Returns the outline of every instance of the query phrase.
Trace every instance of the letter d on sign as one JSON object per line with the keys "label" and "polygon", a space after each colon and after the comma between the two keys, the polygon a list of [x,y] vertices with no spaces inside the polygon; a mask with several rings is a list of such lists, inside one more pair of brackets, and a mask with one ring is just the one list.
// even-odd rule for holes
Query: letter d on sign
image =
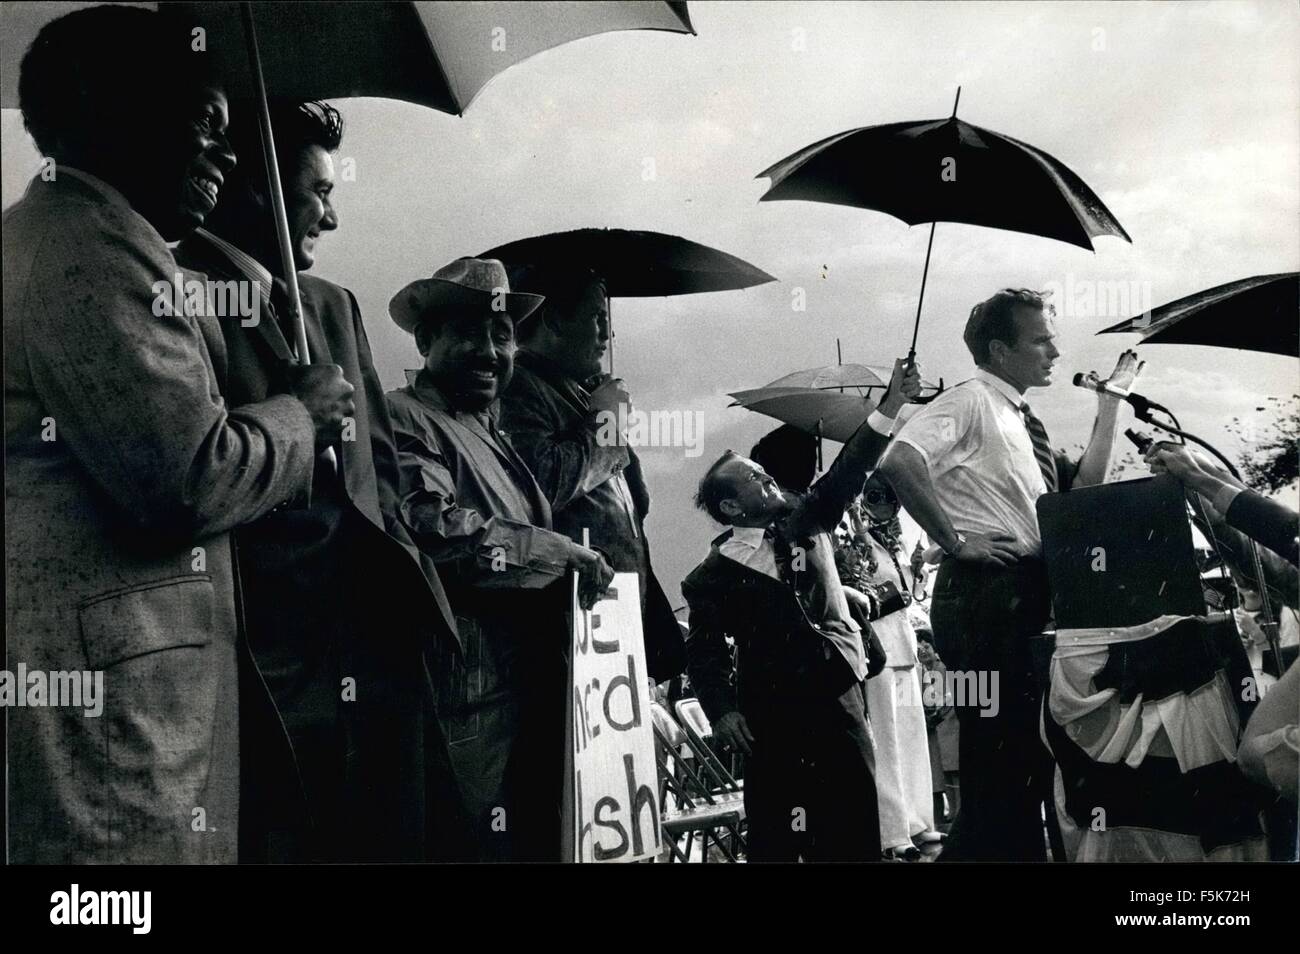
{"label": "letter d on sign", "polygon": [[[637,680],[636,663],[635,657],[630,654],[626,656],[628,664],[628,676],[618,675],[611,679],[603,699],[603,712],[606,722],[617,731],[626,731],[641,726],[640,698],[639,685]],[[630,703],[630,721],[622,722],[615,719],[611,712],[611,700],[616,689],[625,686]]]}

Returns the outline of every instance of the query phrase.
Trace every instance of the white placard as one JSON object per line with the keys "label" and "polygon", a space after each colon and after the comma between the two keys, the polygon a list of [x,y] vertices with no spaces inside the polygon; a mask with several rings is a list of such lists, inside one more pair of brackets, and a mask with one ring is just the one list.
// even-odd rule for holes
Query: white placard
{"label": "white placard", "polygon": [[655,857],[660,851],[658,784],[637,574],[618,573],[604,598],[589,613],[578,609],[575,580],[573,595],[573,626],[567,711],[568,731],[565,858],[578,862],[626,862]]}

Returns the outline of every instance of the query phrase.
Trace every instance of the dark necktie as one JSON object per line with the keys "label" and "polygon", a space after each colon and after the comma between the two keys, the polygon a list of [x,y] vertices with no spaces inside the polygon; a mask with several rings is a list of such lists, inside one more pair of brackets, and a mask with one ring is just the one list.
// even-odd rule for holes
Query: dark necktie
{"label": "dark necktie", "polygon": [[778,574],[782,582],[797,588],[797,582],[796,575],[791,568],[792,549],[786,535],[778,530],[777,526],[773,525],[764,530],[764,538],[772,543]]}
{"label": "dark necktie", "polygon": [[779,524],[765,530],[765,538],[772,541],[775,560],[780,578],[783,582],[792,587],[805,610],[815,622],[820,622],[825,616],[823,602],[816,593],[820,567],[815,561],[816,541],[808,538],[797,542],[802,556],[799,566],[795,566],[795,550],[785,526]]}
{"label": "dark necktie", "polygon": [[1043,476],[1048,493],[1058,490],[1057,474],[1055,460],[1046,431],[1041,421],[1034,415],[1027,402],[1020,405],[1026,427],[1032,442],[1035,456]]}

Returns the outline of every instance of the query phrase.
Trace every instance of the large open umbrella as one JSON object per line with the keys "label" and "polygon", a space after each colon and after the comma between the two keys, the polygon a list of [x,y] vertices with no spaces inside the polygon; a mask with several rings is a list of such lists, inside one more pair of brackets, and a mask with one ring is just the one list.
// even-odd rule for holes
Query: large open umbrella
{"label": "large open umbrella", "polygon": [[772,185],[759,201],[796,199],[851,206],[884,212],[912,225],[929,222],[931,227],[909,357],[914,355],[936,223],[940,221],[966,223],[1048,237],[1093,250],[1092,237],[1109,234],[1131,241],[1122,227],[1093,191],[1063,163],[1031,145],[957,119],[955,101],[952,117],[864,127],[843,132],[805,147],[759,173],[758,178],[771,178]]}
{"label": "large open umbrella", "polygon": [[[657,297],[741,289],[776,280],[773,276],[735,256],[684,238],[652,231],[588,228],[524,238],[487,250],[479,257],[499,259],[512,268],[527,266],[544,273],[548,271],[571,272],[576,268],[589,268],[604,280],[608,297]],[[612,317],[611,313],[610,370],[613,367]]]}
{"label": "large open umbrella", "polygon": [[[693,34],[686,3],[657,0],[584,2],[299,2],[262,0],[258,2],[182,2],[129,4],[153,8],[202,33],[205,54],[225,81],[231,99],[254,98],[260,112],[263,147],[299,356],[309,358],[267,103],[267,90],[279,98],[302,100],[368,96],[398,99],[459,115],[491,79],[505,69],[553,46],[604,32],[639,28]],[[0,42],[0,105],[16,108],[19,65],[26,50],[43,24],[91,3],[14,3],[4,4],[4,28]]]}
{"label": "large open umbrella", "polygon": [[[869,397],[871,389],[886,389],[893,370],[883,367],[858,364],[838,364],[793,372],[764,385],[762,389],[781,388],[803,388],[823,390],[843,390],[847,388],[865,390]],[[923,388],[931,388],[936,386],[923,382]],[[941,379],[938,389],[943,388]]]}
{"label": "large open umbrella", "polygon": [[846,442],[877,406],[877,402],[863,395],[796,387],[766,387],[733,392],[728,395],[734,399],[733,407],[741,407],[786,423],[816,436],[840,442]]}
{"label": "large open umbrella", "polygon": [[[733,407],[740,407],[778,420],[820,437],[845,443],[877,406],[879,397],[888,386],[891,370],[866,365],[848,364],[793,372],[762,387],[732,392]],[[923,389],[935,389],[935,385],[922,381]]]}
{"label": "large open umbrella", "polygon": [[1195,293],[1104,329],[1097,333],[1141,333],[1143,344],[1199,344],[1264,352],[1299,357],[1298,329],[1300,325],[1300,273],[1290,272],[1246,278]]}

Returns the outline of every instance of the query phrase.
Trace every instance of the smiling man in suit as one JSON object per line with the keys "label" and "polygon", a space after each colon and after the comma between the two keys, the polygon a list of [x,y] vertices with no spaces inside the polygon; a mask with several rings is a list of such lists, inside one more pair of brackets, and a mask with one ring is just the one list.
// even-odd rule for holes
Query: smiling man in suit
{"label": "smiling man in suit", "polygon": [[226,98],[200,74],[204,57],[191,53],[189,31],[170,32],[156,13],[107,5],[74,12],[46,25],[23,60],[19,86],[24,124],[49,162],[3,219],[4,276],[6,668],[48,671],[102,671],[106,694],[100,715],[48,706],[7,709],[9,861],[17,863],[233,863],[240,833],[239,793],[239,641],[230,531],[305,491],[310,482],[314,446],[325,446],[351,411],[350,387],[330,365],[294,371],[282,392],[232,410],[218,392],[225,354],[215,319],[189,302],[180,314],[167,306],[178,267],[168,247],[205,220],[236,161],[225,138]]}
{"label": "smiling man in suit", "polygon": [[[757,463],[729,452],[712,465],[700,483],[696,504],[730,529],[716,540],[707,558],[688,575],[681,586],[690,608],[688,672],[717,738],[747,756],[744,800],[749,826],[749,861],[879,861],[881,851],[870,735],[865,716],[863,684],[868,671],[863,635],[836,572],[831,534],[887,445],[893,417],[920,389],[919,369],[899,361],[884,400],[846,444],[829,471],[802,496],[786,493]],[[734,667],[727,637],[735,640],[736,660]]]}
{"label": "smiling man in suit", "polygon": [[[245,733],[246,759],[270,769],[244,788],[246,813],[260,822],[262,842],[246,837],[247,856],[277,861],[409,861],[445,857],[449,848],[433,828],[453,787],[449,758],[434,710],[424,651],[455,644],[454,621],[432,560],[419,556],[397,516],[397,458],[390,420],[356,300],[348,289],[303,273],[314,265],[317,239],[339,225],[330,197],[334,187],[333,153],[342,141],[342,120],[337,110],[323,102],[274,106],[272,123],[311,362],[337,363],[355,390],[355,414],[346,420],[331,457],[317,456],[310,493],[243,529],[236,537],[247,628],[254,657],[279,711],[265,714],[262,733]],[[244,161],[212,215],[177,251],[177,260],[216,281],[241,283],[256,290],[257,314],[230,316],[221,324],[229,359],[221,390],[232,407],[262,401],[281,388],[284,372],[298,362],[278,241],[274,230],[254,113],[246,112],[244,124],[233,126],[230,139]]]}

